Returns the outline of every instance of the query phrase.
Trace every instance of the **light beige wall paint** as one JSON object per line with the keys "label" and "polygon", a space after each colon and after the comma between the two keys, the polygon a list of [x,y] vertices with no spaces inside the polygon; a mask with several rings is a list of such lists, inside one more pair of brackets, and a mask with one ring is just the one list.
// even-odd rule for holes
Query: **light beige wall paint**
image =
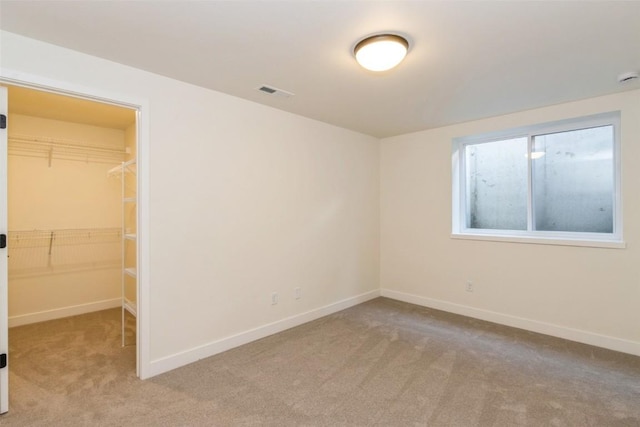
{"label": "light beige wall paint", "polygon": [[[379,152],[377,139],[225,95],[4,32],[2,36],[3,67],[19,72],[87,87],[114,94],[121,93],[147,100],[149,106],[150,240],[150,357],[152,361],[373,290],[378,289],[379,205]],[[271,292],[280,292],[280,304],[271,306]],[[302,287],[302,300],[293,299],[294,287]]]}
{"label": "light beige wall paint", "polygon": [[[151,159],[152,306],[152,321],[164,331],[152,342],[152,354],[164,354],[171,349],[158,338],[170,336],[176,348],[188,348],[327,305],[378,288],[378,145],[375,139],[244,101],[197,88],[166,85],[163,91],[168,98],[182,100],[161,106],[154,102],[153,119],[163,130],[161,138],[152,137]],[[279,292],[280,304],[271,306],[271,292]],[[302,300],[294,300],[294,287],[302,287]]]}
{"label": "light beige wall paint", "polygon": [[[381,144],[381,288],[459,305],[640,343],[640,225],[636,219],[640,217],[640,169],[636,164],[640,154],[640,90],[623,93],[384,139]],[[608,249],[462,240],[451,239],[451,138],[615,110],[622,111],[622,176],[625,249]],[[465,292],[466,280],[473,280],[475,287],[474,293]]]}
{"label": "light beige wall paint", "polygon": [[[8,218],[10,231],[42,230],[119,228],[121,223],[120,186],[118,179],[109,179],[106,172],[114,165],[101,163],[53,159],[50,167],[46,158],[35,158],[18,155],[8,155]],[[59,238],[53,242],[49,258],[48,248],[40,246],[27,249],[22,243],[10,249],[10,268],[20,273],[9,276],[9,317],[24,316],[45,311],[62,309],[116,298],[120,296],[119,275],[120,243],[114,243],[90,245],[68,244]],[[14,114],[9,115],[9,139],[16,135],[26,135],[43,139],[57,139],[91,143],[124,149],[124,131]],[[106,269],[102,262],[109,260],[116,262]],[[95,268],[87,264],[100,260],[100,265]]]}

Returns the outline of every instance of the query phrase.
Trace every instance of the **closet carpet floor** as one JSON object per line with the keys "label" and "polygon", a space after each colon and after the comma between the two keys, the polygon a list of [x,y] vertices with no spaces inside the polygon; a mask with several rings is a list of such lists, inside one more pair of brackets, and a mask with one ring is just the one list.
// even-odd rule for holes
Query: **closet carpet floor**
{"label": "closet carpet floor", "polygon": [[423,426],[640,426],[640,358],[378,297],[377,299],[144,381],[135,377],[135,346],[120,346],[120,309],[115,309],[10,329],[10,412],[0,417],[1,426]]}

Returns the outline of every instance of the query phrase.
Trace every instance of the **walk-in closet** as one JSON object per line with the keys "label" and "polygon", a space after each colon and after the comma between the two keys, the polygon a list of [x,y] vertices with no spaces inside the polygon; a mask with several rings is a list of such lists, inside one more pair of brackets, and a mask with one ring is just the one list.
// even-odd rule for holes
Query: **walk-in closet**
{"label": "walk-in closet", "polygon": [[10,328],[102,310],[118,309],[122,311],[122,346],[133,346],[136,342],[135,325],[137,286],[136,280],[137,248],[136,111],[126,108],[19,87],[9,87],[8,146],[8,201],[9,295],[8,304]]}

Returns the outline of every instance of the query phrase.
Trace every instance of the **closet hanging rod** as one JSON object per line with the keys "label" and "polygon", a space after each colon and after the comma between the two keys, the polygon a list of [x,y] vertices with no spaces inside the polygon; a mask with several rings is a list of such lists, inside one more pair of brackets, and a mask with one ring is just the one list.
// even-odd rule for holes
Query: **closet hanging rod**
{"label": "closet hanging rod", "polygon": [[[117,160],[112,157],[106,156],[95,156],[97,155],[89,156],[82,156],[78,154],[74,156],[75,155],[70,154],[65,156],[54,153],[52,157],[53,160],[61,160],[74,161],[86,163],[90,162],[108,165],[112,165]],[[9,155],[13,155],[23,157],[42,159],[47,160],[49,156],[45,155],[41,152],[39,155],[20,152],[21,153],[9,152]]]}
{"label": "closet hanging rod", "polygon": [[34,230],[8,231],[9,246],[11,250],[40,247],[44,248],[48,247],[48,252],[50,256],[53,248],[67,246],[97,244],[120,243],[122,240],[122,230],[119,228],[91,228],[87,229],[62,229]]}
{"label": "closet hanging rod", "polygon": [[8,230],[8,236],[9,240],[43,239],[41,238],[49,239],[52,233],[56,237],[62,238],[69,237],[89,237],[87,238],[103,236],[120,236],[122,232],[121,228],[83,228],[81,229],[65,229],[21,230]]}
{"label": "closet hanging rod", "polygon": [[17,146],[12,143],[8,145],[9,150],[8,154],[28,156],[33,153],[33,157],[49,157],[54,155],[57,157],[63,156],[80,157],[87,157],[111,159],[112,164],[124,155],[121,153],[117,153],[98,151],[74,149],[70,148],[47,146],[43,145],[39,146]]}
{"label": "closet hanging rod", "polygon": [[126,149],[111,148],[88,144],[84,144],[52,139],[46,140],[40,139],[36,137],[11,136],[7,139],[13,143],[34,145],[44,147],[55,147],[73,149],[78,150],[99,152],[122,155],[126,154]]}

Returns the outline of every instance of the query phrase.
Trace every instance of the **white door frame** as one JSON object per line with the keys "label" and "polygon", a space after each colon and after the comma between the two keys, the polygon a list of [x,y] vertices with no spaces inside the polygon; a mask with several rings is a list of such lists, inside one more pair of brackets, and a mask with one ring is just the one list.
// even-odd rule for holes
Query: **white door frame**
{"label": "white door frame", "polygon": [[[133,109],[137,111],[137,180],[138,202],[137,223],[138,261],[137,272],[138,284],[137,307],[137,341],[136,374],[141,380],[151,377],[150,360],[149,324],[150,319],[149,306],[149,214],[149,104],[146,99],[96,88],[89,88],[78,85],[46,78],[4,68],[0,68],[0,84],[6,84],[25,87],[37,90],[55,93]],[[0,333],[0,337],[5,333],[8,326],[7,317],[9,313],[0,311],[0,328],[4,328]],[[0,189],[0,197],[6,196],[6,190]],[[0,218],[6,216],[6,212],[0,212]],[[6,167],[2,173],[6,181]]]}
{"label": "white door frame", "polygon": [[[0,249],[0,354],[8,355],[8,263],[8,248]],[[0,191],[0,233],[8,236],[7,205],[7,137],[8,129],[0,129],[0,172]],[[8,393],[9,389],[8,380],[8,375],[9,369],[7,360],[7,366],[0,370],[0,414],[4,413],[8,411]],[[0,86],[0,114],[8,117],[7,89]]]}

